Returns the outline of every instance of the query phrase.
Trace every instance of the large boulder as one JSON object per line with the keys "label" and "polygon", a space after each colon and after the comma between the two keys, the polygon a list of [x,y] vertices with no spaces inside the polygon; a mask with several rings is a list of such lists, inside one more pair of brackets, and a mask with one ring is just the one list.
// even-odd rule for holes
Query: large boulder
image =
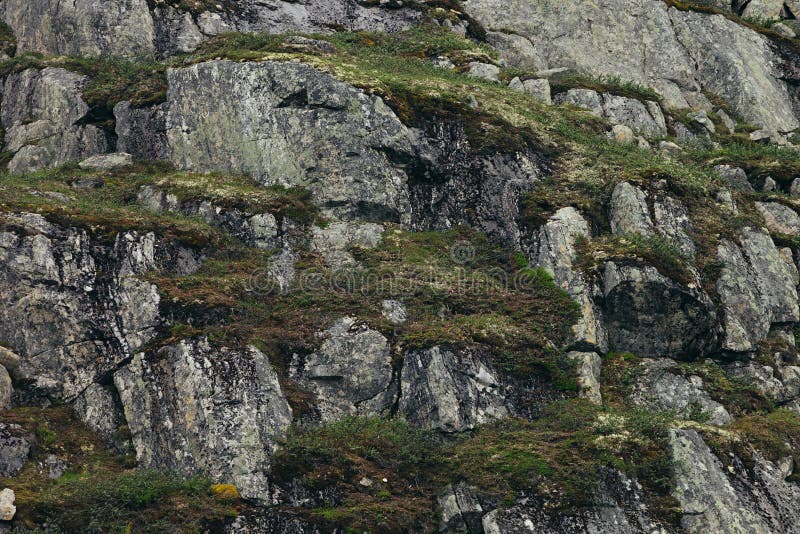
{"label": "large boulder", "polygon": [[797,269],[786,261],[775,246],[768,233],[761,229],[745,227],[739,230],[739,245],[730,241],[723,241],[718,248],[718,257],[723,265],[716,287],[724,314],[723,323],[725,332],[722,349],[735,352],[746,352],[755,350],[758,343],[766,338],[773,324],[795,322],[800,319],[796,283]]}
{"label": "large boulder", "polygon": [[667,132],[665,118],[658,103],[654,101],[642,102],[636,99],[609,94],[600,94],[588,89],[572,89],[555,96],[553,102],[560,104],[568,103],[586,109],[616,125],[623,125],[629,127],[634,133],[651,137],[665,136]]}
{"label": "large boulder", "polygon": [[80,122],[90,110],[81,96],[81,90],[88,78],[60,68],[47,68],[42,70],[30,69],[9,76],[5,81],[3,89],[1,120],[6,133],[3,150],[15,153],[7,168],[12,172],[21,173],[58,165],[74,160],[81,160],[106,151],[108,144],[105,134],[99,127],[89,124],[84,125]]}
{"label": "large boulder", "polygon": [[271,455],[292,420],[292,412],[279,384],[277,375],[266,356],[254,347],[239,350],[212,347],[206,339],[183,340],[154,352],[137,354],[131,362],[114,374],[114,382],[119,392],[139,463],[142,467],[175,471],[188,475],[204,473],[216,481],[235,484],[244,497],[265,500],[268,496],[268,473]]}
{"label": "large boulder", "polygon": [[266,185],[300,186],[310,190],[315,200],[328,213],[345,218],[356,218],[408,222],[409,202],[405,174],[396,167],[396,159],[413,155],[410,133],[379,97],[371,96],[307,65],[285,62],[237,63],[229,61],[212,61],[168,72],[166,132],[171,160],[178,168],[195,171],[244,172]]}
{"label": "large boulder", "polygon": [[399,411],[406,419],[427,428],[433,428],[449,432],[455,432],[471,429],[478,425],[507,416],[508,412],[501,385],[494,371],[475,350],[435,346],[429,349],[406,352],[401,373],[401,387]]}
{"label": "large boulder", "polygon": [[50,55],[117,56],[140,57],[154,54],[154,27],[147,0],[76,0],[64,3],[59,0],[4,0],[0,5],[0,18],[12,28],[17,40],[18,52],[38,52]]}
{"label": "large boulder", "polygon": [[388,341],[383,335],[351,317],[346,317],[339,320],[321,335],[323,340],[319,349],[305,358],[301,369],[297,369],[296,376],[308,384],[317,399],[317,406],[323,421],[333,421],[345,416],[382,414],[395,404],[397,393],[397,384],[393,379],[392,360]]}
{"label": "large boulder", "polygon": [[[779,130],[792,130],[800,124],[793,111],[792,98],[777,69],[778,60],[767,38],[722,16],[677,9],[659,0],[610,0],[602,2],[564,2],[560,0],[469,0],[465,3],[466,11],[475,18],[494,36],[505,33],[497,42],[508,44],[499,48],[501,55],[510,65],[541,68],[569,67],[598,76],[610,76],[653,86],[667,86],[686,91],[707,90],[723,97],[741,114],[753,123]],[[524,45],[509,46],[518,37],[528,42]]]}
{"label": "large boulder", "polygon": [[659,357],[696,358],[712,352],[718,347],[718,332],[716,314],[711,300],[702,292],[682,285],[664,276],[651,266],[626,265],[607,261],[604,272],[604,293],[603,308],[606,328],[608,333],[609,351],[628,352],[647,357]]}

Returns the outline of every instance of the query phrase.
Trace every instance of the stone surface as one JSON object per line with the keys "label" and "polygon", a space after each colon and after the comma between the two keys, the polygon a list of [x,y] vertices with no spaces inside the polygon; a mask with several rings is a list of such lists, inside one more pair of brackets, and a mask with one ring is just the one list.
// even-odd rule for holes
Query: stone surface
{"label": "stone surface", "polygon": [[724,265],[716,285],[724,314],[723,326],[725,330],[723,348],[730,351],[743,352],[754,350],[757,344],[767,337],[772,324],[798,321],[798,299],[794,275],[791,268],[782,259],[770,236],[762,230],[745,227],[740,230],[740,247],[729,241],[723,241],[718,248],[718,258]]}
{"label": "stone surface", "polygon": [[433,428],[448,432],[463,431],[508,415],[502,390],[495,373],[482,359],[477,351],[436,346],[429,349],[409,352],[405,354],[401,377],[399,412],[409,421],[427,428]]}
{"label": "stone surface", "polygon": [[800,216],[792,209],[785,205],[775,202],[755,202],[756,209],[764,218],[767,229],[773,234],[782,234],[792,236],[800,235]]}
{"label": "stone surface", "polygon": [[731,421],[731,417],[724,406],[710,398],[707,392],[703,388],[703,382],[701,378],[695,375],[687,377],[680,375],[676,369],[677,363],[667,358],[655,360],[644,360],[640,365],[636,374],[636,382],[633,386],[630,397],[633,402],[655,411],[674,411],[678,416],[687,418],[691,415],[698,415],[703,418],[707,418],[708,424],[725,425]]}
{"label": "stone surface", "polygon": [[17,475],[23,468],[28,458],[32,444],[32,437],[27,435],[19,425],[0,423],[0,476],[5,477],[12,477]]}
{"label": "stone surface", "polygon": [[482,532],[482,521],[483,509],[471,490],[464,483],[460,483],[455,486],[448,485],[442,495],[437,499],[442,515],[439,530],[443,532],[456,533]]}
{"label": "stone surface", "polygon": [[405,305],[401,301],[393,299],[389,299],[382,301],[382,315],[391,325],[398,326],[406,323],[408,316]]}
{"label": "stone surface", "polygon": [[549,81],[546,79],[527,79],[522,82],[519,78],[515,78],[510,82],[509,87],[514,90],[530,95],[535,99],[543,103],[548,105],[552,104],[551,89]]}
{"label": "stone surface", "polygon": [[499,76],[500,70],[497,66],[490,64],[478,62],[470,62],[469,67],[468,74],[473,77],[495,82],[499,82]]}
{"label": "stone surface", "polygon": [[604,273],[604,293],[603,308],[604,324],[608,333],[609,351],[628,352],[647,357],[660,357],[693,358],[713,352],[717,348],[718,336],[715,310],[709,298],[700,291],[683,286],[663,276],[654,267],[617,264],[613,262],[606,262]]}
{"label": "stone surface", "polygon": [[6,368],[0,363],[0,410],[4,410],[10,408],[13,389],[12,380]]}
{"label": "stone surface", "polygon": [[188,475],[203,473],[215,481],[234,484],[244,497],[257,500],[268,498],[268,475],[271,455],[292,419],[292,412],[284,396],[276,374],[266,356],[253,347],[243,349],[213,348],[205,339],[183,340],[152,353],[138,353],[130,363],[114,374],[114,382],[120,396],[140,467],[175,471]]}
{"label": "stone surface", "polygon": [[738,167],[734,167],[727,165],[718,165],[713,168],[717,174],[729,184],[732,189],[740,191],[753,191],[753,189],[744,170]]}
{"label": "stone surface", "polygon": [[666,122],[659,105],[655,102],[642,102],[636,99],[608,94],[600,94],[590,89],[570,89],[564,93],[560,93],[553,98],[553,102],[560,104],[570,104],[587,110],[615,125],[622,125],[628,127],[635,133],[651,137],[666,135]]}
{"label": "stone surface", "polygon": [[384,336],[352,317],[346,317],[339,320],[321,335],[322,343],[317,351],[305,357],[303,365],[297,374],[306,381],[317,400],[317,407],[323,421],[335,421],[345,416],[374,415],[386,412],[394,403],[397,397],[397,384],[393,382],[392,362],[389,344]]}
{"label": "stone surface", "polygon": [[129,153],[136,159],[149,160],[167,160],[169,156],[166,135],[166,115],[163,105],[159,105],[141,108],[132,107],[130,102],[124,101],[115,105],[113,112],[115,119],[115,133],[117,137],[117,151]]}
{"label": "stone surface", "polygon": [[132,165],[133,163],[133,156],[130,154],[122,152],[116,152],[118,153],[104,154],[93,156],[84,160],[79,163],[79,167],[83,169],[111,170]]}
{"label": "stone surface", "polygon": [[21,173],[59,165],[70,161],[83,159],[106,151],[108,145],[104,132],[98,127],[90,124],[82,125],[80,121],[89,112],[89,108],[82,98],[80,92],[86,81],[85,77],[60,68],[46,68],[42,70],[29,69],[9,76],[4,83],[0,117],[5,133],[5,144],[3,149],[15,154],[8,165],[8,170],[14,173]]}
{"label": "stone surface", "polygon": [[[366,94],[308,66],[296,63],[236,63],[228,61],[214,61],[168,72],[166,132],[171,160],[178,168],[197,171],[242,172],[267,185],[301,186],[311,190],[314,199],[325,211],[344,218],[360,217],[369,220],[388,220],[402,222],[410,207],[405,174],[396,167],[391,159],[414,154],[409,132],[380,98]],[[198,112],[197,101],[206,102],[202,113]]]}
{"label": "stone surface", "polygon": [[4,488],[0,493],[0,521],[11,521],[14,517],[16,512],[16,508],[14,504],[15,500],[15,494],[13,490],[9,488]]}
{"label": "stone surface", "polygon": [[592,299],[593,290],[581,274],[574,269],[573,265],[577,256],[576,245],[579,239],[590,239],[589,225],[576,209],[568,207],[559,210],[538,230],[537,240],[532,257],[532,264],[543,268],[553,276],[556,283],[572,297],[581,306],[581,318],[573,328],[573,344],[576,348],[585,347],[605,352],[607,348],[607,335],[602,324],[601,312]]}
{"label": "stone surface", "polygon": [[159,312],[160,297],[154,285],[139,278],[140,274],[159,271],[185,275],[198,269],[199,263],[195,253],[172,242],[159,239],[152,233],[122,232],[109,238],[89,234],[85,229],[56,226],[37,214],[5,214],[6,226],[0,228],[0,338],[12,346],[19,357],[17,366],[8,367],[15,379],[25,383],[28,390],[50,398],[72,401],[92,383],[107,377],[117,366],[154,337],[162,321]]}
{"label": "stone surface", "polygon": [[505,32],[507,43],[522,37],[529,42],[525,46],[499,47],[501,57],[511,65],[536,64],[538,68],[569,67],[598,76],[610,76],[654,86],[660,81],[667,81],[687,90],[703,89],[722,96],[741,114],[753,123],[787,131],[800,125],[794,113],[789,89],[776,66],[779,62],[767,38],[720,15],[712,16],[692,11],[675,9],[658,0],[610,0],[602,2],[564,2],[560,0],[513,0],[509,2],[494,0],[469,0],[465,5],[467,12],[474,17],[490,32]]}
{"label": "stone surface", "polygon": [[582,352],[572,351],[567,353],[567,357],[575,362],[581,396],[598,405],[602,405],[602,398],[600,388],[601,358],[597,353],[591,352]]}

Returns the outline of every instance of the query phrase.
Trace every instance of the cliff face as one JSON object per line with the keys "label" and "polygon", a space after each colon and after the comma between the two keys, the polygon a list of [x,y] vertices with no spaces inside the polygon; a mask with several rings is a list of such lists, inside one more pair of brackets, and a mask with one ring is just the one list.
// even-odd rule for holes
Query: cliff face
{"label": "cliff face", "polygon": [[0,164],[0,482],[17,494],[0,493],[0,529],[151,529],[222,532],[721,532],[796,532],[800,523],[795,461],[800,458],[800,362],[795,339],[800,316],[800,155],[797,142],[798,39],[794,35],[795,2],[697,3],[645,0],[424,3],[382,2],[0,1],[2,151]]}

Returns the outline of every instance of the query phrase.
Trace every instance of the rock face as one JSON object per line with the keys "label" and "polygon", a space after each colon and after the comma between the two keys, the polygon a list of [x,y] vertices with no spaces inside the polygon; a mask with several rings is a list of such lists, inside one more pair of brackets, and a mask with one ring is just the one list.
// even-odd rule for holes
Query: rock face
{"label": "rock face", "polygon": [[116,0],[112,1],[90,0],[77,0],[66,4],[57,0],[4,0],[0,5],[0,18],[12,28],[17,39],[18,52],[41,52],[49,55],[126,56],[132,57],[154,55],[154,24],[148,8],[148,0]]}
{"label": "rock face", "polygon": [[140,466],[149,468],[173,470],[188,474],[202,472],[217,481],[235,484],[244,497],[264,500],[268,494],[268,480],[269,458],[281,436],[292,420],[292,412],[283,394],[276,374],[266,356],[252,346],[244,351],[213,347],[204,339],[182,341],[153,353],[140,353],[127,365],[115,373],[114,382],[120,394]]}
{"label": "rock face", "polygon": [[715,531],[738,532],[782,532],[797,519],[797,507],[800,491],[795,485],[785,482],[779,469],[762,458],[755,456],[755,467],[752,480],[747,474],[738,474],[735,467],[733,476],[726,474],[720,462],[694,430],[672,430],[671,435],[671,444],[677,483],[674,494],[684,511],[681,522],[683,528],[690,532],[710,532]]}
{"label": "rock face", "polygon": [[[171,161],[180,168],[198,171],[222,171],[246,173],[263,183],[307,187],[321,207],[339,217],[402,221],[410,209],[405,175],[395,167],[391,159],[413,154],[409,132],[380,98],[368,95],[306,65],[291,63],[235,63],[228,61],[215,61],[168,72],[167,133]],[[197,113],[197,101],[209,103],[203,113]]]}
{"label": "rock face", "polygon": [[460,431],[506,416],[508,412],[499,382],[493,370],[481,360],[480,355],[473,351],[436,346],[426,350],[413,351],[405,355],[401,377],[401,392],[399,410],[407,419],[427,428],[435,428],[449,432]]}
{"label": "rock face", "polygon": [[79,124],[90,109],[80,96],[80,90],[87,78],[60,68],[47,68],[42,70],[29,69],[17,74],[13,74],[5,80],[0,117],[6,132],[4,150],[15,153],[8,166],[9,171],[21,173],[62,164],[72,160],[83,159],[106,151],[108,145],[104,132],[96,126]]}
{"label": "rock face", "polygon": [[420,19],[421,13],[414,9],[389,9],[365,6],[352,0],[314,0],[302,3],[277,1],[268,5],[259,0],[246,0],[228,4],[223,1],[197,13],[174,7],[166,2],[149,2],[145,0],[77,0],[68,4],[55,0],[5,0],[0,6],[0,19],[11,27],[17,39],[18,52],[39,52],[50,55],[117,56],[136,57],[161,56],[190,51],[210,36],[233,31],[283,33],[292,31],[309,32],[329,32],[332,26],[345,27],[352,30],[397,31]]}
{"label": "rock face", "polygon": [[159,296],[154,285],[135,278],[140,274],[154,270],[179,273],[191,272],[199,264],[191,251],[157,239],[154,234],[120,233],[113,242],[98,242],[84,230],[53,225],[37,215],[6,216],[7,222],[0,234],[0,337],[12,345],[20,357],[16,377],[31,381],[31,387],[42,395],[68,400],[72,400],[99,378],[106,375],[153,337],[161,321],[159,314]]}
{"label": "rock face", "polygon": [[724,406],[710,398],[703,388],[703,380],[697,376],[684,377],[675,372],[676,363],[668,358],[658,360],[646,360],[641,363],[636,383],[631,394],[631,398],[635,403],[648,407],[653,410],[673,410],[681,416],[687,418],[694,415],[707,419],[709,424],[723,425],[731,422],[731,417]]}
{"label": "rock face", "polygon": [[757,343],[766,338],[773,324],[798,321],[798,301],[796,285],[796,267],[784,261],[769,235],[762,230],[744,227],[740,231],[740,246],[725,240],[719,247],[718,256],[724,267],[717,282],[717,289],[724,311],[723,325],[725,329],[723,348],[730,351],[741,352],[754,350]]}
{"label": "rock face", "polygon": [[0,476],[5,477],[12,477],[17,475],[23,468],[28,458],[31,447],[31,437],[25,435],[22,428],[17,425],[0,423]]}
{"label": "rock face", "polygon": [[641,356],[657,357],[662,356],[695,357],[711,352],[717,347],[716,317],[713,305],[707,296],[697,291],[685,288],[660,274],[655,268],[620,265],[613,262],[606,262],[604,274],[604,315],[610,351],[632,352]]}
{"label": "rock face", "polygon": [[576,346],[585,346],[598,349],[603,353],[607,348],[607,335],[602,324],[601,312],[595,305],[592,298],[593,290],[581,273],[574,270],[573,265],[577,255],[576,245],[578,240],[590,238],[588,224],[578,211],[571,207],[559,209],[540,229],[532,263],[543,268],[553,275],[555,282],[578,302],[583,316],[573,328]]}
{"label": "rock face", "polygon": [[[793,109],[789,88],[781,79],[776,65],[779,61],[766,38],[719,15],[711,16],[690,11],[679,11],[658,0],[612,0],[608,2],[578,2],[515,0],[510,3],[496,0],[468,0],[465,4],[467,11],[489,31],[490,40],[510,64],[541,69],[568,67],[602,76],[615,76],[647,85],[677,87],[679,91],[696,91],[701,88],[722,96],[740,113],[752,122],[780,130],[792,130],[799,124]],[[504,31],[506,37],[491,38]],[[516,46],[501,45],[512,41]]]}
{"label": "rock face", "polygon": [[394,403],[397,396],[397,384],[394,380],[389,343],[384,336],[352,318],[347,317],[338,321],[329,329],[322,334],[323,341],[319,350],[305,357],[304,365],[297,374],[307,382],[317,397],[318,407],[323,421],[333,421],[345,416],[384,414]]}

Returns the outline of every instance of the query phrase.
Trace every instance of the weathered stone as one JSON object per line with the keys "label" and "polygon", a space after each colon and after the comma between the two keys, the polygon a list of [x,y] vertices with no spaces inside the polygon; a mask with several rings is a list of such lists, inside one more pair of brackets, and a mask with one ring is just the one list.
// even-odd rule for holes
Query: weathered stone
{"label": "weathered stone", "polygon": [[557,94],[553,98],[553,102],[557,104],[569,104],[589,111],[599,117],[602,117],[604,113],[603,106],[603,100],[600,94],[595,91],[587,89],[571,89],[566,92]]}
{"label": "weathered stone", "polygon": [[694,414],[707,416],[709,424],[724,425],[731,421],[731,417],[725,407],[710,398],[708,394],[703,388],[703,380],[697,376],[684,377],[674,371],[677,365],[672,359],[659,359],[657,360],[644,360],[640,365],[636,374],[636,382],[633,386],[630,397],[633,402],[655,411],[673,411],[683,418]]}
{"label": "weathered stone", "polygon": [[12,477],[17,475],[23,468],[28,458],[31,448],[32,437],[27,435],[19,425],[0,423],[0,476],[5,477]]}
{"label": "weathered stone", "polygon": [[0,521],[10,521],[13,519],[16,512],[16,508],[14,504],[15,500],[15,492],[9,488],[4,488],[0,493]]}
{"label": "weathered stone", "polygon": [[667,356],[691,358],[713,352],[717,345],[716,315],[710,299],[698,290],[684,287],[660,274],[655,268],[648,266],[619,265],[613,262],[606,262],[604,276],[604,300],[603,308],[604,324],[608,333],[609,349],[613,351],[628,352],[647,357],[660,357]]}
{"label": "weathered stone", "polygon": [[133,158],[131,154],[119,152],[118,153],[104,154],[93,156],[84,160],[79,163],[79,167],[83,169],[110,170],[133,165]]}
{"label": "weathered stone", "polygon": [[666,79],[686,90],[703,89],[723,97],[750,122],[784,131],[792,130],[800,124],[794,113],[789,89],[776,66],[777,59],[767,38],[722,16],[676,9],[659,0],[612,0],[592,3],[555,0],[514,0],[510,2],[495,0],[469,0],[466,10],[490,32],[506,32],[508,41],[520,37],[526,39],[531,45],[500,48],[501,57],[512,65],[520,65],[533,59],[540,68],[569,67],[598,76],[613,76],[649,85]]}
{"label": "weathered stone", "polygon": [[67,469],[68,465],[66,461],[57,457],[53,454],[48,454],[44,461],[39,463],[39,472],[43,474],[45,473],[49,479],[57,479],[61,477]]}
{"label": "weathered stone", "polygon": [[752,185],[750,183],[744,170],[738,167],[734,167],[727,165],[718,165],[714,167],[714,171],[729,184],[732,189],[740,191],[753,191]]}
{"label": "weathered stone", "polygon": [[714,124],[708,116],[705,111],[699,111],[697,112],[690,113],[686,116],[691,122],[700,126],[705,129],[711,134],[717,133]]}
{"label": "weathered stone", "polygon": [[166,134],[166,114],[162,105],[140,108],[135,108],[126,100],[115,105],[113,112],[115,119],[115,131],[117,138],[117,151],[129,153],[136,159],[149,160],[167,160],[169,155]]}
{"label": "weathered stone", "polygon": [[671,157],[675,157],[680,155],[684,150],[678,145],[672,142],[666,141],[659,141],[659,152],[664,156]]}
{"label": "weathered stone", "polygon": [[5,367],[0,364],[0,410],[4,410],[9,408],[11,404],[11,400],[13,389],[11,377]]}
{"label": "weathered stone", "polygon": [[800,178],[795,178],[791,183],[789,192],[790,196],[797,198],[800,197]]}
{"label": "weathered stone", "polygon": [[776,23],[771,26],[771,30],[772,29],[784,37],[791,39],[797,38],[797,35],[794,30],[793,30],[787,25],[783,23]]}
{"label": "weathered stone", "polygon": [[640,189],[626,182],[621,182],[615,186],[612,194],[610,215],[609,220],[612,231],[615,235],[636,234],[648,235],[654,231],[653,225],[649,215],[649,210],[645,193]]}
{"label": "weathered stone", "polygon": [[116,0],[112,2],[97,0],[76,0],[66,4],[57,0],[6,0],[0,4],[0,18],[12,28],[17,39],[18,52],[38,52],[55,56],[65,55],[94,56],[126,56],[131,57],[152,56],[155,50],[153,41],[154,27],[147,0]]}
{"label": "weathered stone", "polygon": [[73,408],[80,419],[92,430],[109,442],[114,440],[121,426],[125,424],[124,414],[112,387],[93,383],[86,388],[77,398],[73,404]]}
{"label": "weathered stone", "polygon": [[[405,174],[394,165],[392,159],[414,156],[409,132],[380,98],[366,94],[306,65],[280,62],[242,63],[214,61],[168,72],[167,135],[171,161],[182,170],[242,172],[265,184],[307,187],[326,213],[346,218],[359,216],[368,220],[404,221],[409,211]],[[201,113],[196,104],[199,100],[205,103]]]}
{"label": "weathered stone", "polygon": [[5,214],[4,219],[15,226],[6,226],[0,235],[0,338],[12,345],[20,357],[17,369],[8,368],[14,376],[26,384],[26,388],[43,396],[71,401],[95,381],[105,377],[153,337],[161,323],[159,312],[160,297],[154,285],[139,278],[142,273],[158,271],[185,274],[197,270],[199,263],[194,253],[172,242],[158,239],[153,233],[120,232],[112,242],[98,240],[83,229],[57,227],[36,214]]}
{"label": "weathered stone", "polygon": [[775,202],[755,202],[755,206],[759,212],[764,218],[767,228],[771,233],[789,235],[793,236],[800,235],[800,216],[792,209],[782,204]]}
{"label": "weathered stone", "polygon": [[567,353],[567,357],[575,362],[577,368],[578,382],[580,390],[580,395],[595,404],[602,405],[602,399],[599,382],[601,367],[601,358],[597,353],[591,352],[581,352],[574,351]]}
{"label": "weathered stone", "polygon": [[721,122],[725,132],[729,134],[735,133],[736,128],[736,124],[734,120],[722,109],[715,110],[717,115]]}
{"label": "weathered stone", "polygon": [[510,82],[509,87],[514,90],[530,95],[535,99],[543,103],[548,105],[552,104],[550,82],[546,79],[529,79],[522,81],[518,78],[515,78]]}
{"label": "weathered stone", "polygon": [[397,384],[392,381],[392,361],[388,341],[384,336],[352,317],[345,317],[336,322],[331,328],[321,334],[323,344],[317,351],[305,357],[304,364],[297,374],[308,383],[317,400],[317,406],[323,421],[334,421],[346,416],[382,414],[395,402],[397,394]]}
{"label": "weathered stone", "polygon": [[455,486],[448,485],[438,501],[442,516],[440,526],[441,532],[469,534],[482,531],[482,520],[483,510],[480,504],[466,484],[460,483]]}
{"label": "weathered stone", "polygon": [[723,241],[718,250],[718,256],[724,265],[717,282],[717,290],[722,304],[725,332],[723,348],[738,352],[754,350],[757,343],[766,338],[773,323],[793,322],[798,320],[798,298],[792,272],[783,260],[768,234],[759,229],[741,228],[740,233],[741,248],[728,241]]}
{"label": "weathered stone", "polygon": [[138,353],[128,365],[114,373],[114,382],[119,392],[140,466],[146,468],[172,470],[188,475],[202,473],[216,481],[234,483],[244,497],[257,500],[267,498],[269,485],[267,478],[271,455],[292,419],[292,412],[283,394],[276,374],[266,356],[253,347],[241,350],[211,347],[205,339],[185,340],[163,348],[154,353]]}
{"label": "weathered stone", "polygon": [[15,173],[28,172],[65,163],[69,161],[83,159],[106,151],[107,141],[101,129],[90,124],[84,125],[80,122],[90,109],[80,96],[80,91],[87,78],[60,68],[46,68],[42,70],[30,69],[11,75],[5,80],[0,117],[6,133],[4,150],[15,153],[8,165],[8,170]]}
{"label": "weathered stone", "polygon": [[607,336],[603,327],[599,309],[593,304],[591,287],[580,273],[573,269],[573,263],[577,257],[576,244],[579,239],[590,239],[588,224],[576,209],[568,207],[559,210],[539,229],[536,247],[532,256],[532,264],[543,268],[553,276],[556,283],[572,297],[581,307],[581,318],[573,328],[573,344],[576,348],[583,347],[595,349],[605,353],[607,347]]}
{"label": "weathered stone", "polygon": [[499,76],[500,70],[497,66],[490,64],[478,62],[470,62],[469,67],[468,74],[473,77],[495,82],[499,82]]}
{"label": "weathered stone", "polygon": [[401,386],[399,412],[408,420],[427,428],[433,428],[449,432],[463,431],[508,415],[502,390],[494,372],[482,359],[476,351],[435,346],[429,349],[406,352],[401,373]]}
{"label": "weathered stone", "polygon": [[391,325],[398,326],[407,322],[407,312],[403,303],[397,300],[391,299],[387,299],[382,302],[382,314],[384,318],[388,320]]}

